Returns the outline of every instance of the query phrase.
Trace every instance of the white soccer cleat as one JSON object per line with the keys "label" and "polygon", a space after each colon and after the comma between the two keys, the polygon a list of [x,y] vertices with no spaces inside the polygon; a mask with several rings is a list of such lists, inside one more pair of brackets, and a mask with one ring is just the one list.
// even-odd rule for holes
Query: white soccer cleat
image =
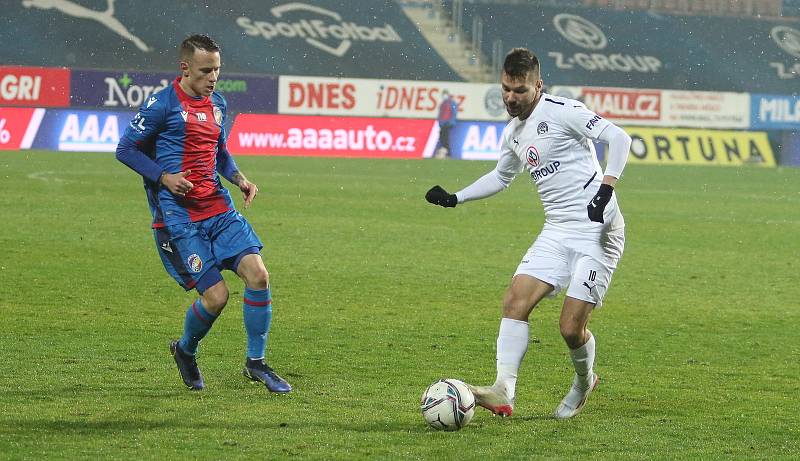
{"label": "white soccer cleat", "polygon": [[474,386],[466,384],[472,392],[475,398],[475,402],[480,406],[490,411],[494,414],[503,417],[508,417],[512,415],[514,403],[514,399],[507,397],[506,391],[493,386]]}
{"label": "white soccer cleat", "polygon": [[559,419],[568,419],[578,414],[584,406],[589,396],[599,383],[599,376],[593,373],[590,387],[584,389],[579,384],[577,375],[576,375],[570,390],[561,402],[554,412],[554,418]]}

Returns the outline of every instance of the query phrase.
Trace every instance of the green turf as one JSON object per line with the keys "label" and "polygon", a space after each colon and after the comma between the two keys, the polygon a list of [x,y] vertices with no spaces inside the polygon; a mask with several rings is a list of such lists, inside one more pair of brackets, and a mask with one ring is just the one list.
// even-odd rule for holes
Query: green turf
{"label": "green turf", "polygon": [[288,396],[271,395],[241,377],[244,343],[240,301],[242,283],[230,273],[231,303],[202,345],[199,359],[209,388],[201,393],[184,390],[167,349],[168,340],[179,335],[183,314],[194,295],[183,291],[164,273],[149,232],[149,214],[139,178],[110,155],[33,152],[0,152],[0,243],[6,252],[0,262],[0,364],[0,458],[7,459],[626,459],[796,459],[800,453],[798,386],[800,382],[799,300],[800,169],[629,166],[617,190],[627,223],[627,247],[604,306],[590,322],[598,344],[597,370],[603,381],[580,417],[562,423],[548,418],[572,380],[571,364],[557,327],[561,297],[543,302],[531,318],[531,343],[520,375],[515,416],[503,421],[479,409],[470,425],[458,433],[438,433],[427,428],[418,411],[419,394],[434,380],[446,376],[486,385],[494,379],[494,349],[502,295],[513,271],[542,225],[541,206],[528,180],[521,176],[506,193],[448,210],[426,204],[422,196],[433,183],[457,190],[493,167],[489,162],[358,160],[295,158],[237,158],[238,163],[262,191],[246,215],[265,242],[275,301],[269,360],[297,389]]}

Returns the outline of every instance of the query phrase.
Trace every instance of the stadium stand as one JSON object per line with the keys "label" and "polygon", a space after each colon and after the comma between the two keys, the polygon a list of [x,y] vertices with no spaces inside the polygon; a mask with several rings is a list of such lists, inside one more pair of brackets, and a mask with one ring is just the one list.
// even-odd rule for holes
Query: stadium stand
{"label": "stadium stand", "polygon": [[[449,12],[453,23],[460,24],[463,35],[474,38],[476,31],[482,36],[478,46],[489,62],[497,63],[504,53],[513,46],[527,46],[541,58],[545,82],[554,85],[579,85],[793,94],[797,92],[796,70],[797,56],[793,45],[800,36],[800,28],[794,18],[762,19],[750,16],[744,8],[739,16],[677,15],[627,8],[620,10],[611,7],[599,8],[573,2],[553,6],[552,2],[481,1],[447,0],[441,3],[445,13]],[[644,6],[652,2],[620,2]],[[685,2],[660,2],[679,5]]]}
{"label": "stadium stand", "polygon": [[0,28],[0,39],[7,44],[0,52],[0,62],[7,64],[107,69],[125,69],[134,67],[143,71],[170,71],[176,68],[176,46],[187,34],[202,32],[213,36],[224,48],[225,72],[295,75],[463,81],[432,47],[394,1],[378,2],[370,0],[316,0],[307,3],[284,1],[243,0],[234,2],[206,1],[201,2],[142,0],[131,2],[48,0],[19,0],[4,2],[4,16],[13,19]]}
{"label": "stadium stand", "polygon": [[588,6],[606,7],[620,10],[633,9],[675,14],[690,14],[726,16],[736,16],[781,17],[783,0],[585,0],[583,5]]}
{"label": "stadium stand", "polygon": [[783,0],[782,15],[786,17],[800,18],[800,0]]}

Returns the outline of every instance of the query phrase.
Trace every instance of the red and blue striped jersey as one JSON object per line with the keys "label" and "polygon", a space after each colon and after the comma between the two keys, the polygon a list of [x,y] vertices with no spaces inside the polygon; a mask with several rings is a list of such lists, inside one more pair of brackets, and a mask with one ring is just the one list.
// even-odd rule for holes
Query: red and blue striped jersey
{"label": "red and blue striped jersey", "polygon": [[221,95],[214,93],[207,97],[191,97],[181,89],[179,76],[170,86],[156,93],[143,104],[123,135],[135,143],[137,147],[165,171],[173,174],[190,169],[186,179],[193,183],[193,189],[183,197],[173,195],[167,188],[145,177],[144,184],[153,218],[153,228],[169,225],[199,221],[225,212],[234,208],[229,192],[222,184],[217,171],[217,155],[220,149],[225,149],[225,132],[226,102]]}

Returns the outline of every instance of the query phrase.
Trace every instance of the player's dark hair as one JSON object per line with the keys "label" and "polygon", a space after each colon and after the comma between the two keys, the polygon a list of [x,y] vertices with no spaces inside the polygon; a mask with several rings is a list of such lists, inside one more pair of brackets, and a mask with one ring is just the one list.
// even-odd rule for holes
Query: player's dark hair
{"label": "player's dark hair", "polygon": [[220,47],[216,42],[206,34],[196,34],[188,37],[181,43],[179,52],[181,61],[192,57],[197,49],[201,49],[210,52],[220,52]]}
{"label": "player's dark hair", "polygon": [[540,68],[538,58],[529,50],[525,48],[514,48],[506,56],[503,66],[503,71],[511,77],[523,78],[530,74],[531,78],[534,82],[540,78]]}

